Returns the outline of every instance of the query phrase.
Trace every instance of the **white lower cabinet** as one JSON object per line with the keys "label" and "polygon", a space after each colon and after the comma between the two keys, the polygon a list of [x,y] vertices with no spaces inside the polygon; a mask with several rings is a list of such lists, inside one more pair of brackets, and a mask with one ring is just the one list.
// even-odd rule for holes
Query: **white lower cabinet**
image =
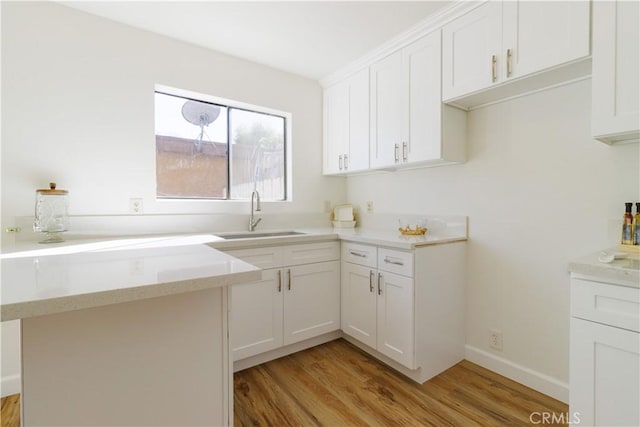
{"label": "white lower cabinet", "polygon": [[375,284],[376,278],[376,270],[371,268],[343,261],[341,271],[341,298],[342,308],[341,323],[343,332],[357,339],[363,343],[373,348],[377,347],[377,289]]}
{"label": "white lower cabinet", "polygon": [[265,269],[261,280],[245,284],[233,285],[231,294],[231,345],[234,360],[240,360],[333,331],[340,329],[340,281],[339,242],[329,242],[272,247],[244,249],[228,251],[229,254]]}
{"label": "white lower cabinet", "polygon": [[[367,259],[357,259],[353,260],[361,264],[357,264],[347,261],[342,262],[342,331],[410,369],[414,369],[413,320],[413,279],[409,276],[403,276],[383,270],[384,265],[380,265],[380,269],[368,266]],[[409,253],[386,249],[370,248],[368,253],[374,254],[384,251],[393,255],[401,254],[407,261],[406,274],[413,275],[413,256]],[[354,248],[361,248],[361,245],[343,244],[343,252],[353,253]],[[405,261],[395,261],[401,264]]]}
{"label": "white lower cabinet", "polygon": [[281,279],[282,269],[264,270],[262,280],[233,286],[231,298],[232,351],[234,360],[238,360],[281,347],[283,343],[283,303]]}
{"label": "white lower cabinet", "polygon": [[575,419],[580,418],[580,425],[597,426],[640,426],[640,335],[639,331],[640,289],[593,281],[573,278],[571,282],[570,364],[570,412]]}
{"label": "white lower cabinet", "polygon": [[343,242],[341,276],[341,326],[344,334],[365,346],[365,350],[384,361],[385,357],[397,362],[398,366],[391,365],[416,381],[423,382],[464,359],[464,243],[431,246],[405,251],[347,242]]}
{"label": "white lower cabinet", "polygon": [[329,332],[340,329],[340,290],[339,286],[340,276],[340,266],[338,261],[333,261],[314,264],[296,266],[283,269],[286,273],[287,287],[283,289],[284,305],[284,345],[288,345]]}
{"label": "white lower cabinet", "polygon": [[413,320],[413,282],[412,278],[378,270],[344,261],[342,267],[342,328],[343,332],[357,339],[363,343],[409,368],[414,369]]}
{"label": "white lower cabinet", "polygon": [[414,284],[412,278],[383,271],[379,271],[377,275],[378,287],[378,293],[376,310],[377,314],[377,343],[376,348],[383,354],[411,369],[415,369],[414,358],[414,332],[413,328],[414,322]]}

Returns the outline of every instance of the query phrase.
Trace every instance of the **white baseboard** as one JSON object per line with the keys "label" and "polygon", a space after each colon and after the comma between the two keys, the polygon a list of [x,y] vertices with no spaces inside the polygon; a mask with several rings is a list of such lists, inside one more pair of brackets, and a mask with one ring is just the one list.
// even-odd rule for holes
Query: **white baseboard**
{"label": "white baseboard", "polygon": [[465,347],[465,358],[470,361],[542,393],[550,396],[565,403],[569,403],[569,388],[568,383],[559,380],[508,360],[467,344]]}
{"label": "white baseboard", "polygon": [[21,392],[21,379],[19,374],[14,374],[16,375],[4,376],[2,377],[0,383],[0,396],[5,397],[10,395],[17,394]]}

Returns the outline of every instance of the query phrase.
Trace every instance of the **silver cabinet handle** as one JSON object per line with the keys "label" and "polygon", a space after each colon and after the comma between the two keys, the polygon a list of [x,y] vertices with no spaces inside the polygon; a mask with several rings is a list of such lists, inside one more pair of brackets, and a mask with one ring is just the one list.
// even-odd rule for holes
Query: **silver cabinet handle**
{"label": "silver cabinet handle", "polygon": [[507,75],[507,77],[510,77],[512,74],[512,53],[511,49],[507,49],[506,54]]}
{"label": "silver cabinet handle", "polygon": [[367,256],[368,255],[352,250],[351,250],[348,252],[352,255],[359,257],[366,258]]}
{"label": "silver cabinet handle", "polygon": [[278,287],[277,287],[279,294],[282,290],[282,274],[281,270],[278,270]]}
{"label": "silver cabinet handle", "polygon": [[407,162],[408,158],[408,146],[407,142],[403,142],[402,145],[402,153],[403,161],[406,162]]}
{"label": "silver cabinet handle", "polygon": [[288,290],[291,290],[291,270],[289,269],[287,270],[288,278]]}
{"label": "silver cabinet handle", "polygon": [[374,277],[374,273],[371,269],[370,272],[370,292],[373,293],[374,291],[374,287],[373,283]]}
{"label": "silver cabinet handle", "polygon": [[348,170],[348,155],[346,154],[343,155],[344,170]]}
{"label": "silver cabinet handle", "polygon": [[385,256],[384,261],[386,263],[401,266],[405,265],[404,264],[402,261],[396,260],[391,259]]}
{"label": "silver cabinet handle", "polygon": [[343,170],[343,155],[339,155],[339,170]]}
{"label": "silver cabinet handle", "polygon": [[382,289],[381,282],[383,275],[382,277],[382,273],[378,273],[377,288],[378,286],[378,295],[382,295]]}
{"label": "silver cabinet handle", "polygon": [[394,159],[395,163],[398,163],[399,161],[399,146],[396,142],[396,144],[394,144]]}
{"label": "silver cabinet handle", "polygon": [[497,59],[496,55],[492,55],[491,63],[492,77],[492,82],[496,82],[497,78]]}

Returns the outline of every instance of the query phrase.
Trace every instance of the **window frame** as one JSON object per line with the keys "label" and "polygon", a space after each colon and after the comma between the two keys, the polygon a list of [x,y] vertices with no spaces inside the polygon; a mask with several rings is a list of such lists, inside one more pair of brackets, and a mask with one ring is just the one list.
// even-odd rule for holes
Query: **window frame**
{"label": "window frame", "polygon": [[[229,198],[232,194],[231,187],[231,132],[229,128],[230,120],[230,109],[242,110],[282,118],[284,122],[284,146],[283,150],[285,166],[284,171],[284,199],[278,200],[263,200],[262,203],[278,203],[289,202],[293,201],[292,168],[292,113],[271,108],[187,90],[156,84],[154,88],[153,97],[157,93],[220,105],[227,108],[227,168],[226,172],[227,178],[227,194],[225,198],[189,197],[159,197],[156,188],[155,201],[161,203],[165,202],[172,203],[180,202],[193,203],[208,203],[229,205],[235,203],[247,203],[250,198]],[[157,186],[157,170],[154,178]],[[154,141],[156,136],[154,124]],[[154,116],[155,114],[155,100],[154,102]],[[158,163],[154,163],[156,168]]]}

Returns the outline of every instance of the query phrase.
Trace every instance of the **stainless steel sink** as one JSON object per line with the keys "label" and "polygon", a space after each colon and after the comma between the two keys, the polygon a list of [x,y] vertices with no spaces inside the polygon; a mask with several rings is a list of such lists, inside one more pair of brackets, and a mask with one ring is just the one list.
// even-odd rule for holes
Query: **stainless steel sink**
{"label": "stainless steel sink", "polygon": [[220,234],[216,234],[216,236],[226,240],[258,238],[279,237],[302,235],[306,233],[294,231],[277,231],[275,232],[247,232],[226,234],[224,233]]}

